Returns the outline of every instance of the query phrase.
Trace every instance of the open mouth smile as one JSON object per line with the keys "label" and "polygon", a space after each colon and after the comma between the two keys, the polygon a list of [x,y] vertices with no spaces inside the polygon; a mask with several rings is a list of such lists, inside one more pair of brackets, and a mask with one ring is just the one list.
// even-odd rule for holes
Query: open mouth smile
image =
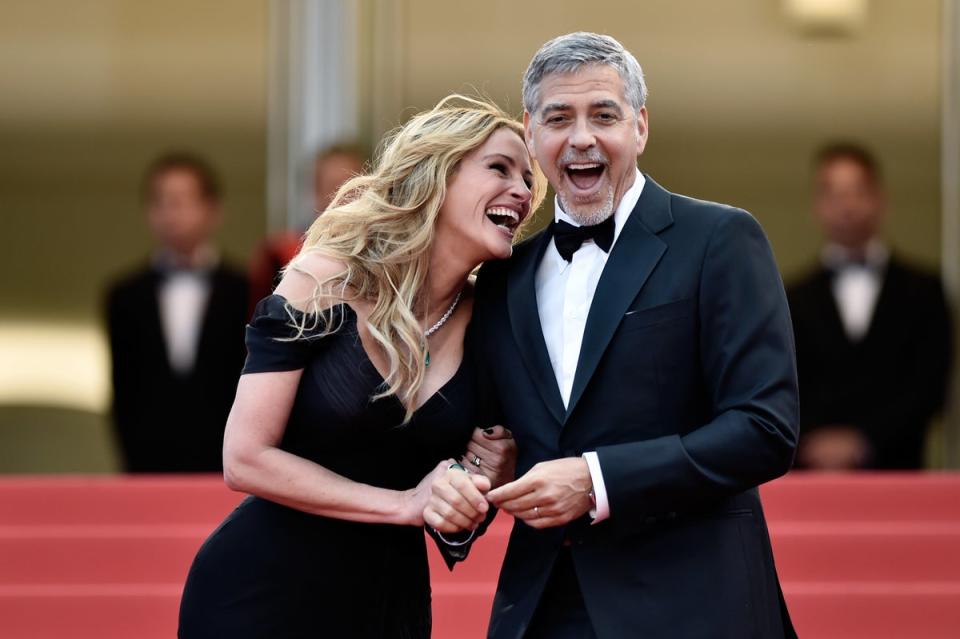
{"label": "open mouth smile", "polygon": [[518,211],[505,206],[493,206],[485,210],[486,217],[506,235],[512,239],[517,227],[519,226],[523,219],[522,211]]}
{"label": "open mouth smile", "polygon": [[563,170],[569,183],[574,187],[574,191],[579,195],[588,195],[595,191],[600,184],[606,169],[606,165],[599,162],[580,162],[564,165]]}

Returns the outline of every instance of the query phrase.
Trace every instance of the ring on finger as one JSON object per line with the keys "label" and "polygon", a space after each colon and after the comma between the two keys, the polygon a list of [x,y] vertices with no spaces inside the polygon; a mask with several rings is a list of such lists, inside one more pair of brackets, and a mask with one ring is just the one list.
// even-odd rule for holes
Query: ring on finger
{"label": "ring on finger", "polygon": [[540,514],[539,507],[538,505],[536,506],[534,506],[534,510],[536,518],[540,518]]}
{"label": "ring on finger", "polygon": [[482,460],[478,455],[474,454],[471,463],[475,466],[479,468],[481,466]]}

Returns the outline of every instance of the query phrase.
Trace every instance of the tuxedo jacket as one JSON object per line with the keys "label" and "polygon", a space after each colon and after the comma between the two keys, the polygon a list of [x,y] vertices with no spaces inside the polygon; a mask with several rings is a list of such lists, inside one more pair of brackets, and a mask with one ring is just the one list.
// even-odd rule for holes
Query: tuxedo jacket
{"label": "tuxedo jacket", "polygon": [[810,432],[821,425],[848,424],[860,429],[870,442],[872,451],[866,466],[878,469],[917,469],[922,467],[925,435],[931,418],[942,407],[946,391],[952,345],[949,313],[939,278],[909,267],[894,256],[888,262],[869,328],[862,340],[852,341],[846,336],[832,289],[833,272],[818,266],[788,288],[788,294],[795,330],[802,405],[803,432]]}
{"label": "tuxedo jacket", "polygon": [[521,638],[534,613],[558,551],[569,544],[585,604],[600,639],[773,638],[793,635],[782,600],[757,485],[786,473],[792,462],[798,434],[798,402],[792,330],[784,290],[767,241],[758,223],[745,211],[671,194],[648,177],[641,195],[610,253],[590,308],[569,404],[564,407],[540,327],[534,276],[552,236],[549,229],[517,247],[510,260],[485,264],[478,278],[473,321],[490,398],[498,400],[497,419],[512,430],[518,445],[518,477],[539,462],[597,451],[609,502],[610,518],[592,526],[588,515],[564,527],[537,530],[518,520],[513,528],[492,611],[489,636],[496,639]]}
{"label": "tuxedo jacket", "polygon": [[222,442],[225,423],[232,404],[245,355],[244,336],[247,308],[248,285],[244,274],[221,265],[211,272],[209,297],[203,317],[194,368],[187,376],[174,372],[169,363],[160,318],[158,291],[164,275],[153,268],[145,268],[121,280],[109,290],[107,302],[107,316],[112,362],[114,424],[126,467],[129,472],[214,472],[222,470]]}

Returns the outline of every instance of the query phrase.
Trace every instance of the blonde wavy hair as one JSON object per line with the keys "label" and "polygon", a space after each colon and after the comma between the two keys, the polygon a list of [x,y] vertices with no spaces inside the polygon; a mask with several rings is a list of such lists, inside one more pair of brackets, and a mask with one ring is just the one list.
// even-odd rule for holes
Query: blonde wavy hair
{"label": "blonde wavy hair", "polygon": [[[405,422],[410,420],[415,399],[425,377],[425,342],[421,323],[431,300],[426,299],[429,258],[439,211],[446,195],[447,185],[463,157],[480,146],[496,131],[505,127],[523,138],[523,126],[489,101],[454,94],[441,100],[433,109],[417,115],[387,136],[370,174],[353,177],[340,188],[328,209],[309,228],[300,254],[286,267],[314,278],[314,294],[307,304],[315,328],[323,316],[323,334],[335,331],[333,307],[323,308],[332,296],[344,302],[360,298],[374,304],[365,324],[389,360],[389,372],[374,400],[394,394],[407,406]],[[334,259],[345,265],[344,272],[320,281],[303,266],[303,260],[312,252]],[[531,158],[534,175],[531,212],[539,206],[547,189],[544,176]],[[300,318],[300,334],[309,329],[307,316]]]}

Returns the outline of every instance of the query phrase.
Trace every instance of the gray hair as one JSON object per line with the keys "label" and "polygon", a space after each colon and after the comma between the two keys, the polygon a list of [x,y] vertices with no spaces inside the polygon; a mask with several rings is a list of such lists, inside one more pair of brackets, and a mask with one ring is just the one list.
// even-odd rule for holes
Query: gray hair
{"label": "gray hair", "polygon": [[647,90],[642,70],[635,57],[616,40],[610,36],[587,32],[576,32],[557,37],[545,43],[533,57],[523,77],[522,94],[524,109],[534,115],[540,103],[539,86],[544,77],[553,73],[573,73],[590,64],[608,65],[617,70],[624,84],[625,98],[637,114],[644,105],[647,97]]}

